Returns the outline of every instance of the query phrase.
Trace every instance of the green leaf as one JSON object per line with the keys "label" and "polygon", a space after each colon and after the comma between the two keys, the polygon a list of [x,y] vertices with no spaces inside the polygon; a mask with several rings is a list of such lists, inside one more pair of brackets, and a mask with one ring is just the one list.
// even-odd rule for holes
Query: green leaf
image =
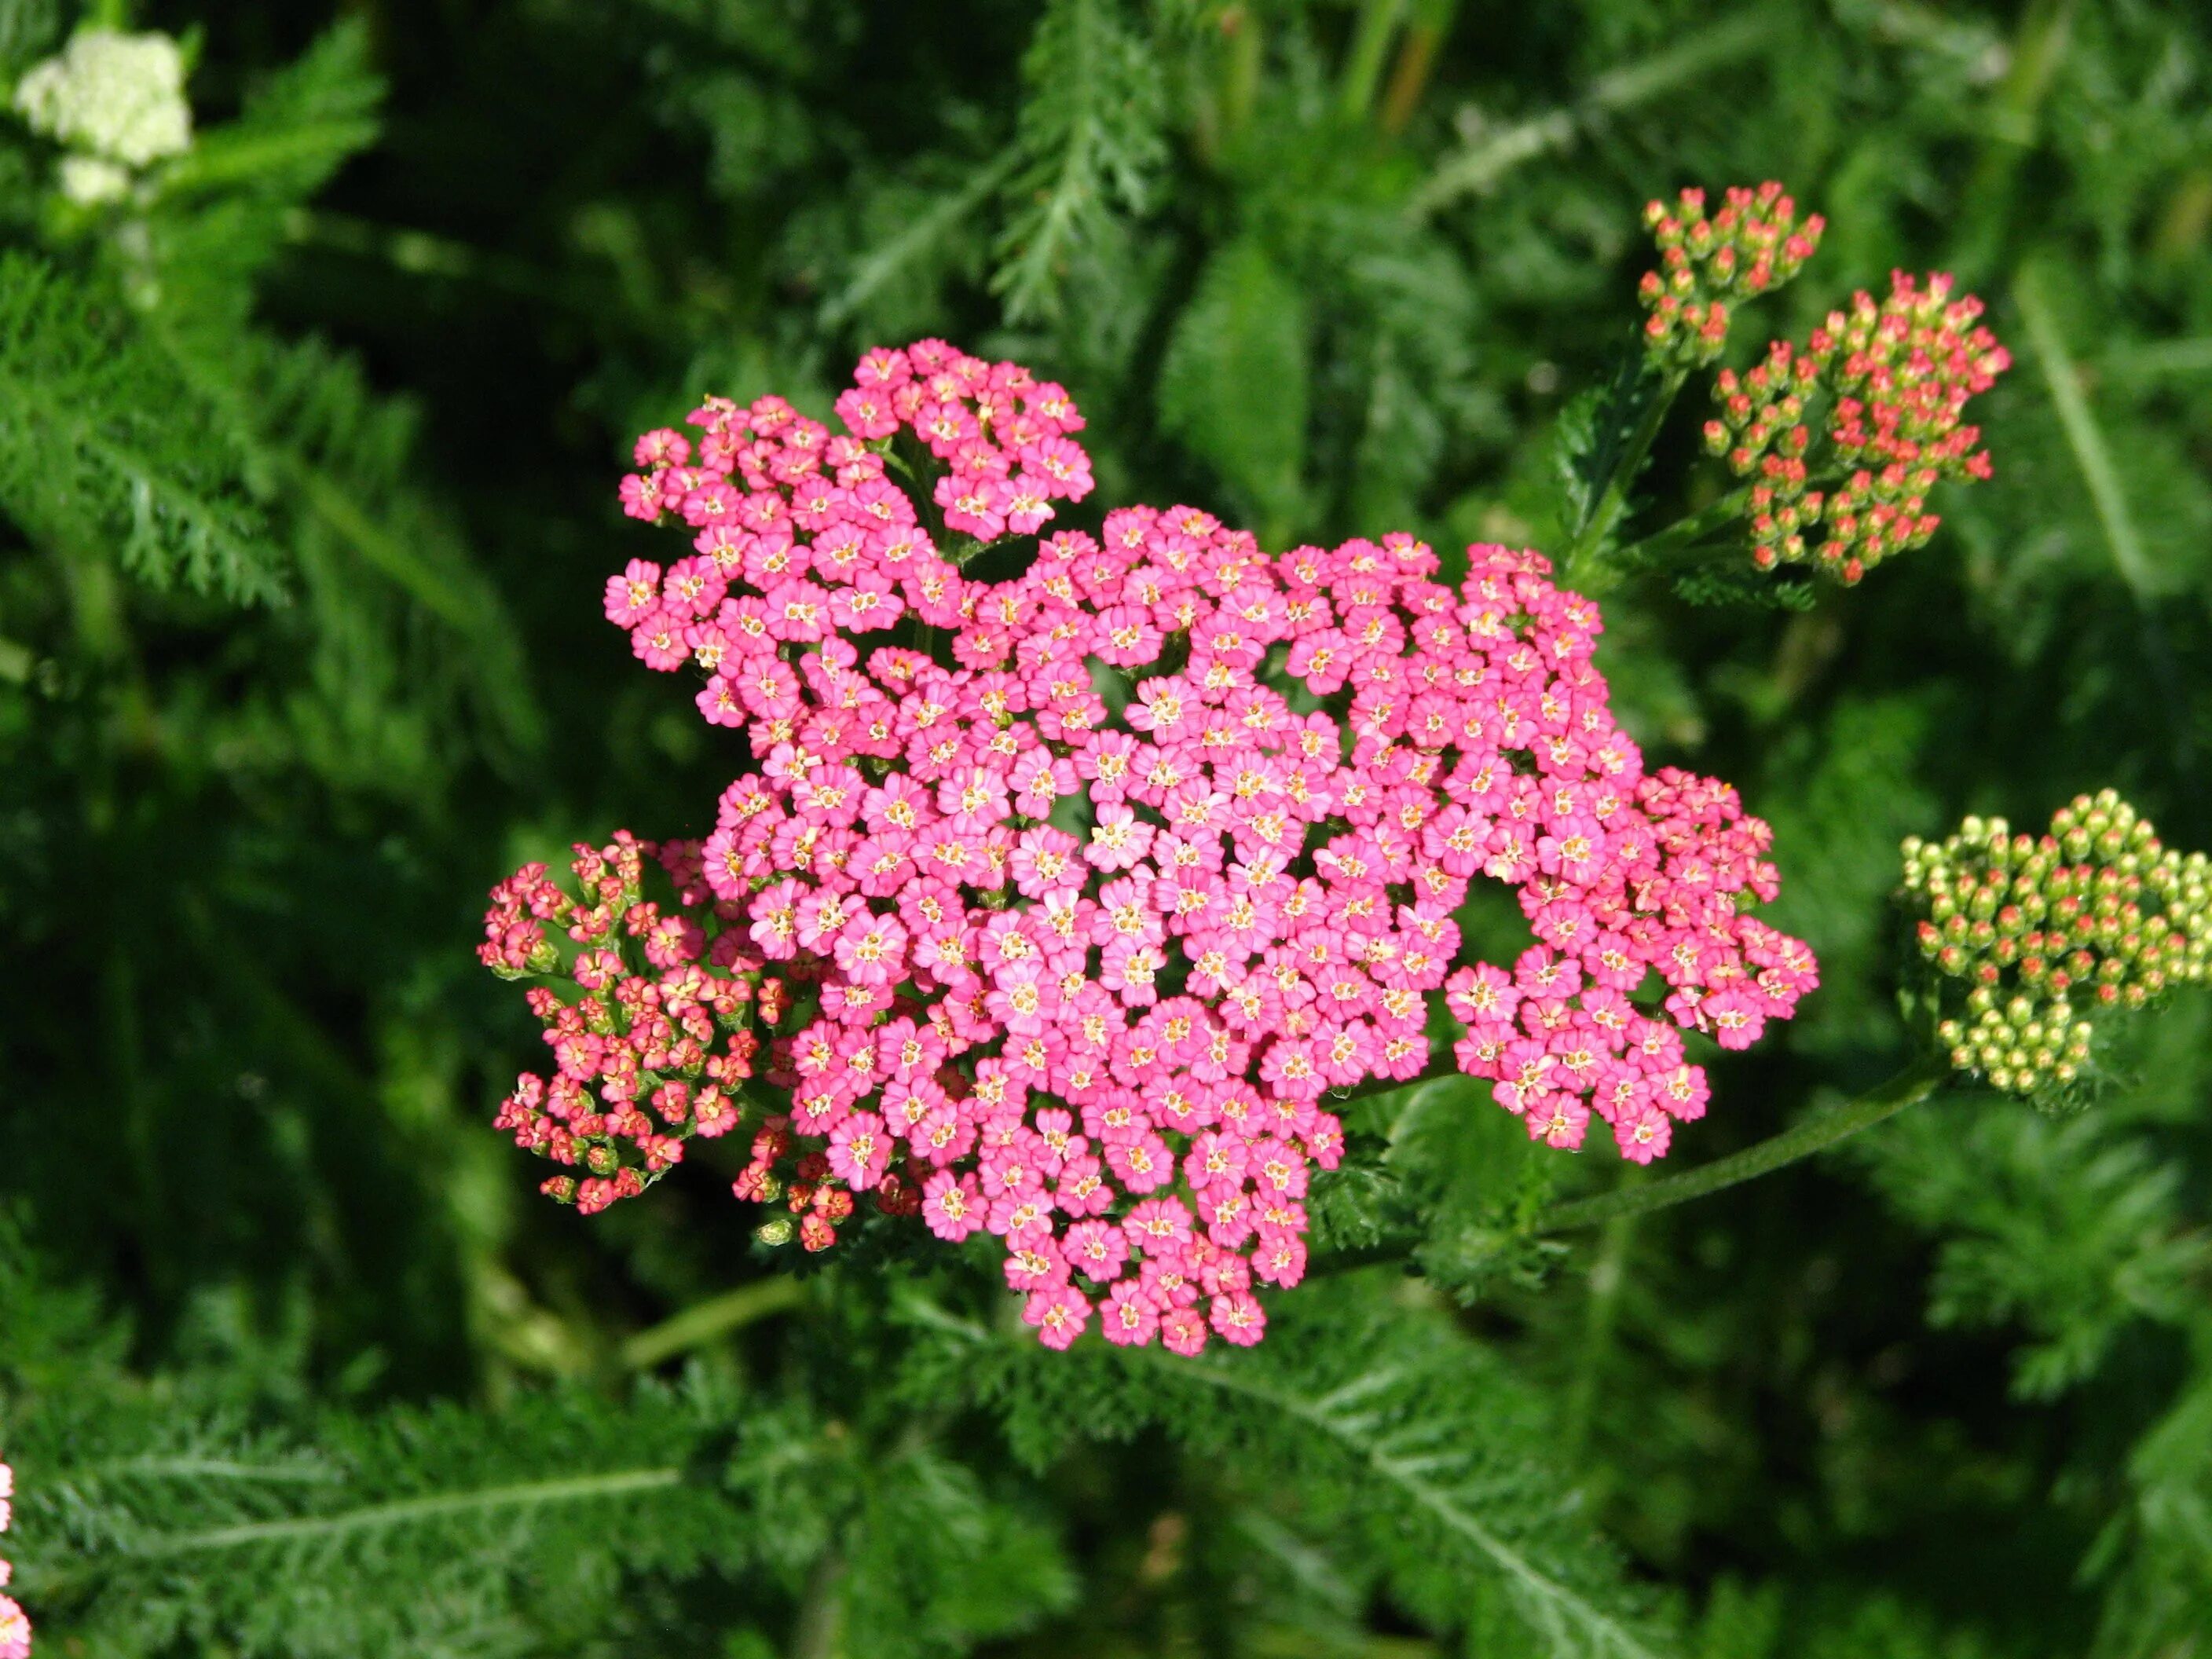
{"label": "green leaf", "polygon": [[245,485],[245,459],[221,427],[204,421],[202,406],[165,357],[131,327],[120,301],[29,256],[10,252],[0,259],[0,507],[34,539],[83,559],[119,556],[127,568],[157,587],[180,585],[242,603],[271,601],[281,595],[286,556],[270,539],[263,510]]}
{"label": "green leaf", "polygon": [[175,164],[168,179],[173,189],[245,189],[291,201],[301,201],[319,190],[344,161],[374,142],[379,131],[377,112],[386,88],[368,61],[369,40],[366,21],[357,16],[342,21],[321,36],[308,51],[252,93],[240,119],[199,134],[191,149]]}
{"label": "green leaf", "polygon": [[1069,264],[1110,233],[1115,210],[1138,215],[1151,206],[1153,179],[1164,160],[1163,75],[1147,42],[1135,31],[1119,0],[1050,0],[1022,64],[1025,94],[1014,144],[1020,163],[1006,186],[1010,217],[998,245],[1001,263],[991,287],[1004,297],[1008,320],[1018,323],[1057,314]]}
{"label": "green leaf", "polygon": [[1541,1398],[1513,1379],[1489,1350],[1461,1336],[1435,1307],[1395,1304],[1347,1279],[1315,1282],[1271,1304],[1272,1328],[1261,1346],[1181,1359],[1157,1347],[1124,1351],[1090,1339],[1063,1355],[1043,1351],[1026,1334],[999,1337],[926,1305],[908,1310],[924,1334],[925,1386],[976,1390],[1000,1412],[1017,1456],[1042,1466],[1066,1450],[1072,1435],[1124,1439],[1148,1425],[1267,1496],[1268,1509],[1349,1577],[1378,1583],[1399,1606],[1435,1630],[1468,1632],[1471,1651],[1546,1654],[1559,1659],[1651,1659],[1665,1647],[1661,1631],[1609,1550],[1588,1529],[1576,1489],[1543,1455],[1550,1429]]}
{"label": "green leaf", "polygon": [[1214,254],[1201,274],[1194,294],[1176,324],[1161,370],[1158,397],[1162,425],[1213,468],[1244,510],[1260,519],[1263,541],[1281,537],[1297,517],[1303,495],[1303,467],[1310,403],[1309,321],[1304,294],[1256,240],[1246,237]]}
{"label": "green leaf", "polygon": [[1638,472],[1648,458],[1648,451],[1638,454],[1636,441],[1639,429],[1669,394],[1668,380],[1639,351],[1622,354],[1607,383],[1578,394],[1560,413],[1554,448],[1554,471],[1568,504],[1563,520],[1574,544],[1589,538],[1594,551],[1609,544],[1635,478],[1623,474],[1634,453]]}

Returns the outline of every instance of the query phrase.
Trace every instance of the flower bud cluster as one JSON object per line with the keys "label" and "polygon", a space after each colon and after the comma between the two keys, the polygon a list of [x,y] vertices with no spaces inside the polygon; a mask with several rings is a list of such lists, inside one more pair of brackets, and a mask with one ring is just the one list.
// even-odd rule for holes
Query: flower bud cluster
{"label": "flower bud cluster", "polygon": [[1730,187],[1720,209],[1708,216],[1703,190],[1684,189],[1673,206],[1656,199],[1645,208],[1644,219],[1661,251],[1662,269],[1644,275],[1638,295],[1650,314],[1644,331],[1648,352],[1665,366],[1684,370],[1702,366],[1717,357],[1727,338],[1732,301],[1758,297],[1791,280],[1817,248],[1825,222],[1816,214],[1798,223],[1794,203],[1778,182],[1769,181],[1756,188]]}
{"label": "flower bud cluster", "polygon": [[1922,955],[1941,976],[1966,988],[1955,1012],[1948,1000],[1937,1032],[1954,1069],[1979,1074],[1998,1089],[2022,1094],[2075,1081],[2089,1058],[2095,1018],[2107,1010],[2141,1008],[2176,984],[2203,981],[2212,971],[2212,868],[2203,853],[2181,855],[2161,847],[2150,824],[2110,789],[2078,798],[2054,816],[2049,833],[2039,837],[2014,833],[2003,819],[1966,818],[1957,833],[1937,845],[1911,838],[1903,844],[1905,892],[1920,917],[1916,932]]}
{"label": "flower bud cluster", "polygon": [[[0,1594],[0,1659],[27,1659],[32,1648],[32,1625],[19,1604],[8,1595]],[[13,1471],[6,1462],[0,1461],[0,1534],[8,1531],[12,1517]],[[0,1591],[3,1593],[11,1580],[12,1570],[9,1561],[0,1558]]]}
{"label": "flower bud cluster", "polygon": [[1983,305],[1971,296],[1952,302],[1950,277],[1937,274],[1921,285],[1907,273],[1894,272],[1890,296],[1879,305],[1862,290],[1848,312],[1832,312],[1802,349],[1776,341],[1764,362],[1741,375],[1723,370],[1714,387],[1721,414],[1704,428],[1707,447],[1750,484],[1746,507],[1754,562],[1761,568],[1804,562],[1848,585],[1885,559],[1927,542],[1941,522],[1926,507],[1928,493],[1940,481],[1971,482],[1991,476],[1978,427],[1963,422],[1964,406],[2009,366],[2009,355],[1977,320]]}
{"label": "flower bud cluster", "polygon": [[[570,868],[580,890],[573,894],[541,864],[528,864],[494,888],[479,958],[504,978],[538,977],[559,983],[533,986],[527,996],[556,1060],[552,1077],[523,1073],[495,1120],[520,1146],[582,1173],[550,1177],[540,1190],[589,1214],[642,1191],[682,1159],[686,1141],[728,1134],[741,1118],[741,1085],[753,1076],[763,1042],[756,1025],[773,1024],[783,993],[702,881],[696,843],[673,842],[657,847],[620,832],[606,848],[577,845]],[[674,884],[673,902],[648,899],[642,890],[650,859]]]}

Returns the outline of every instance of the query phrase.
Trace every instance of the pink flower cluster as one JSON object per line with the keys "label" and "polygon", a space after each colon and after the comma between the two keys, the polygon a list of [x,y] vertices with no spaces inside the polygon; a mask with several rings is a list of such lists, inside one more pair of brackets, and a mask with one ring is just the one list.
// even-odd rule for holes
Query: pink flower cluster
{"label": "pink flower cluster", "polygon": [[[718,930],[711,942],[697,913],[708,902],[694,842],[655,847],[620,832],[607,848],[574,847],[570,870],[583,889],[583,902],[571,896],[541,863],[529,863],[493,889],[480,960],[506,978],[563,969],[579,993],[572,1002],[540,985],[527,994],[557,1064],[552,1079],[525,1073],[495,1120],[521,1146],[586,1174],[549,1178],[540,1190],[589,1214],[641,1192],[680,1160],[691,1138],[718,1139],[738,1124],[738,1089],[752,1074],[761,1043],[751,1022],[760,1003],[773,1023],[782,988],[760,982],[760,963],[711,911],[703,921]],[[672,906],[643,896],[647,860],[658,860],[676,888]],[[565,953],[545,932],[549,921],[573,947]]]}
{"label": "pink flower cluster", "polygon": [[[931,459],[945,467],[930,494],[945,530],[969,550],[1010,534],[1029,536],[1054,516],[1053,501],[1079,501],[1093,486],[1087,455],[1067,436],[1085,423],[1064,391],[1012,364],[988,365],[934,341],[900,351],[872,351],[836,408],[849,432],[836,435],[772,396],[745,408],[713,398],[690,417],[704,431],[697,448],[674,430],[656,430],[638,440],[637,461],[653,469],[623,481],[624,511],[649,521],[673,516],[695,531],[692,555],[667,568],[638,559],[606,583],[605,615],[629,631],[640,659],[663,672],[695,660],[709,676],[696,702],[710,723],[753,726],[759,755],[786,741],[816,691],[782,650],[888,631],[910,610],[921,624],[987,636],[992,623],[971,615],[972,589],[943,556],[891,468],[913,479]],[[887,444],[902,432],[916,441],[910,461]],[[1000,618],[996,637],[1008,641],[1018,619]]]}
{"label": "pink flower cluster", "polygon": [[[1763,568],[1806,561],[1850,585],[1888,556],[1925,544],[1941,523],[1925,507],[1926,494],[1940,481],[1984,481],[1992,471],[1977,427],[1963,422],[1965,405],[2009,366],[2009,356],[1986,328],[1976,325],[1983,304],[1971,296],[1952,302],[1948,276],[1931,276],[1923,288],[1902,271],[1893,273],[1891,296],[1880,305],[1861,291],[1849,313],[1833,312],[1802,350],[1774,341],[1765,361],[1741,376],[1723,369],[1715,385],[1722,415],[1705,427],[1707,447],[1753,483],[1747,500],[1754,562]],[[1820,392],[1830,399],[1825,419],[1826,452],[1817,451],[1807,404]],[[1814,489],[1816,471],[1834,487]]]}
{"label": "pink flower cluster", "polygon": [[1808,350],[1830,375],[1838,396],[1832,437],[1846,462],[1934,468],[1946,475],[1985,480],[1992,471],[1986,451],[1978,451],[1979,428],[1962,422],[1967,398],[1989,390],[2010,364],[2009,354],[1978,321],[1985,307],[1975,295],[1952,301],[1953,278],[1942,273],[1929,276],[1923,289],[1905,271],[1892,273],[1892,293],[1878,305],[1864,290],[1856,294],[1850,313],[1833,312],[1811,337]]}
{"label": "pink flower cluster", "polygon": [[1656,199],[1647,204],[1644,216],[1661,250],[1662,270],[1647,272],[1639,284],[1639,298],[1649,312],[1644,335],[1648,352],[1667,366],[1683,370],[1709,363],[1723,349],[1730,322],[1730,301],[1759,297],[1792,280],[1817,249],[1826,222],[1817,213],[1798,222],[1795,204],[1777,180],[1756,187],[1729,187],[1718,210],[1707,216],[1704,190],[1684,189],[1673,205]]}
{"label": "pink flower cluster", "polygon": [[[1742,912],[1776,888],[1766,832],[1723,785],[1670,771],[1647,776],[1592,665],[1597,606],[1553,585],[1540,555],[1476,547],[1457,589],[1438,582],[1437,556],[1408,535],[1272,555],[1196,508],[1126,508],[1045,539],[1020,573],[985,581],[962,567],[998,537],[1030,532],[1090,487],[1076,410],[1060,389],[930,342],[864,358],[835,437],[774,398],[696,410],[701,441],[650,433],[623,498],[637,516],[683,520],[695,551],[665,571],[639,560],[609,585],[607,611],[652,666],[700,665],[706,719],[744,727],[759,764],[727,789],[697,866],[720,931],[793,988],[789,1004],[757,1009],[788,1106],[761,1124],[740,1197],[870,1192],[950,1242],[989,1234],[1043,1341],[1063,1347],[1097,1318],[1109,1340],[1196,1352],[1212,1336],[1249,1344],[1265,1329],[1255,1285],[1295,1285],[1305,1271],[1308,1183],[1344,1152],[1333,1095],[1427,1070],[1431,993],[1465,1024],[1455,1060],[1547,1143],[1577,1146],[1595,1109],[1628,1158],[1648,1162],[1706,1098],[1681,1029],[1743,1047],[1815,982],[1810,952]],[[1511,970],[1461,965],[1455,911],[1479,874],[1514,886],[1537,938]],[[543,967],[542,941],[512,929],[532,900],[511,890],[488,947],[509,966]]]}
{"label": "pink flower cluster", "polygon": [[[32,1649],[32,1625],[18,1603],[6,1594],[0,1594],[0,1659],[27,1659]],[[0,1533],[7,1532],[12,1520],[13,1471],[8,1464],[0,1461]],[[0,1591],[4,1591],[12,1577],[11,1564],[0,1557]]]}

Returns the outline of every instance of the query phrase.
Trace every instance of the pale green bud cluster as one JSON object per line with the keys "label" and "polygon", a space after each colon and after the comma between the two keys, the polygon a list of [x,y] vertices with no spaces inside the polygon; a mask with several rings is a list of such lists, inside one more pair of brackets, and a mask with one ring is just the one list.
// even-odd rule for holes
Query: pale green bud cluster
{"label": "pale green bud cluster", "polygon": [[59,177],[64,195],[87,204],[114,199],[129,190],[132,171],[188,149],[191,141],[191,114],[184,93],[184,62],[177,41],[160,33],[133,34],[98,27],[78,31],[63,52],[30,70],[16,88],[13,105],[32,129],[73,151],[61,163]]}
{"label": "pale green bud cluster", "polygon": [[1966,988],[1955,1004],[1947,994],[1936,1033],[1955,1070],[1982,1075],[1995,1088],[2024,1095],[2075,1081],[2089,1059],[2095,1018],[2109,1010],[2141,1008],[2172,987],[2212,977],[2212,866],[2202,852],[2184,856],[2163,848],[2148,822],[2109,788],[2061,808],[2043,837],[2014,834],[2005,820],[1970,817],[1941,844],[1909,837],[1903,846],[1905,902],[1918,915],[1917,942],[1939,980]]}

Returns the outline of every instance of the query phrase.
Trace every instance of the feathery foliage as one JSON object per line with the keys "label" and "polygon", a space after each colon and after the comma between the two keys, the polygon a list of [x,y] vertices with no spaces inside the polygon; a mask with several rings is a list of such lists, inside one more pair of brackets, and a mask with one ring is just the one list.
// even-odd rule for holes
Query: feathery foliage
{"label": "feathery foliage", "polygon": [[[2212,1628],[2212,1341],[2205,1245],[2212,1027],[2188,998],[2125,1034],[2079,1115],[1949,1089],[1822,1158],[1681,1206],[1552,1231],[1618,1171],[1545,1153],[1475,1085],[1447,1079],[1352,1104],[1350,1161],[1313,1193],[1316,1269],[1255,1351],[1186,1366],[1085,1345],[1054,1357],[993,1324],[1004,1294],[983,1264],[890,1252],[771,1280],[713,1155],[676,1171],[641,1214],[547,1215],[483,1121],[536,1040],[465,959],[485,883],[618,820],[703,834],[732,761],[592,617],[599,583],[643,544],[611,505],[627,435],[703,393],[785,392],[816,416],[861,348],[930,333],[1033,363],[1080,398],[1103,501],[1194,501],[1288,545],[1384,532],[1543,546],[1607,587],[1599,664],[1646,759],[1732,778],[1776,831],[1777,924],[1814,944],[1825,981],[1784,1039],[1714,1061],[1715,1103],[1669,1160],[1701,1169],[1880,1083],[1910,1055],[1890,893],[1899,838],[2117,786],[2179,848],[2211,847],[2212,25],[2188,6],[1632,0],[1507,11],[1431,0],[959,0],[927,7],[778,0],[267,5],[0,3],[0,70],[9,87],[88,23],[185,39],[191,141],[88,201],[78,152],[0,115],[0,933],[15,969],[0,1026],[0,1454],[17,1468],[13,1585],[55,1654],[1322,1655],[2184,1659]],[[1727,488],[1697,453],[1702,384],[1669,407],[1632,345],[1647,198],[1771,176],[1830,221],[1808,276],[1739,318],[1723,362],[1737,368],[1894,269],[1956,270],[2018,362],[1976,408],[1996,478],[1930,497],[1943,531],[1841,595],[1650,538]],[[1459,918],[1492,960],[1529,939],[1510,904]]]}

